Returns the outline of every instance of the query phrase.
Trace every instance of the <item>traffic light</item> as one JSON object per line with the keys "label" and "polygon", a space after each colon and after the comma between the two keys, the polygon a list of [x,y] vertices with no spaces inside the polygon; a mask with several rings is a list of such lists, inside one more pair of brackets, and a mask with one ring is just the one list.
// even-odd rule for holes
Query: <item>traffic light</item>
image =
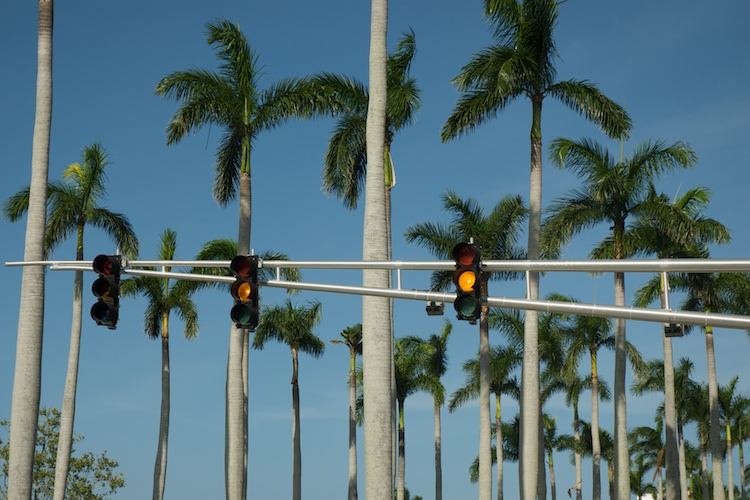
{"label": "traffic light", "polygon": [[116,329],[116,325],[119,317],[119,289],[120,275],[122,260],[120,255],[98,255],[93,261],[93,270],[100,276],[94,282],[92,286],[92,292],[97,298],[97,302],[91,307],[91,316],[98,325],[106,326],[110,329]]}
{"label": "traffic light", "polygon": [[237,327],[247,329],[253,331],[257,327],[259,319],[258,269],[259,264],[259,260],[257,256],[244,256],[238,255],[231,260],[230,269],[236,280],[232,285],[231,290],[231,295],[235,300],[235,304],[231,310],[230,317]]}
{"label": "traffic light", "polygon": [[472,243],[460,243],[453,248],[453,258],[456,263],[456,270],[453,277],[453,281],[456,286],[457,295],[454,305],[459,320],[467,320],[474,324],[480,318],[482,305],[480,285],[481,279],[480,250]]}

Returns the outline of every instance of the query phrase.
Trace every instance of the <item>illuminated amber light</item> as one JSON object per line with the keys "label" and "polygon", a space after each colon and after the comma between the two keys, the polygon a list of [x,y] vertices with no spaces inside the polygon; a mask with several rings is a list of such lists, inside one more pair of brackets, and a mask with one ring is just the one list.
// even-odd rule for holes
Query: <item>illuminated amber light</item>
{"label": "illuminated amber light", "polygon": [[250,283],[245,281],[237,280],[232,286],[231,293],[234,298],[243,302],[250,302],[252,297],[252,287]]}
{"label": "illuminated amber light", "polygon": [[476,274],[472,271],[465,271],[458,275],[456,282],[457,286],[463,291],[468,292],[474,290],[476,282]]}

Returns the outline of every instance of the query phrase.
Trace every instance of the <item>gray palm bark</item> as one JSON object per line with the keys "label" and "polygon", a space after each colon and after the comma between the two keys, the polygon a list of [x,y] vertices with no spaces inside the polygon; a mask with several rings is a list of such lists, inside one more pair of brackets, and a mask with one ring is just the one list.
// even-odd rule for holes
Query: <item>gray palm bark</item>
{"label": "gray palm bark", "polygon": [[[24,266],[21,289],[11,414],[10,444],[8,494],[8,500],[28,500],[32,493],[33,466],[40,399],[45,277],[43,266]],[[46,219],[49,154],[52,113],[52,42],[54,0],[40,0],[38,26],[38,62],[36,96],[36,107],[32,147],[30,197],[24,252],[24,261],[43,260]]]}
{"label": "gray palm bark", "polygon": [[[388,298],[364,296],[362,317],[363,333],[363,385],[365,412],[364,437],[366,497],[372,500],[392,500],[394,471],[393,465],[394,441],[393,429],[394,415],[394,397],[392,385],[393,342],[391,314],[391,302]],[[368,166],[366,176],[363,240],[363,260],[387,260],[388,251],[383,154],[385,143],[385,132],[387,97],[386,62],[386,43],[388,4],[387,0],[372,0],[369,66],[369,99],[366,132]],[[389,284],[390,273],[386,270],[363,270],[363,286],[386,288]]]}

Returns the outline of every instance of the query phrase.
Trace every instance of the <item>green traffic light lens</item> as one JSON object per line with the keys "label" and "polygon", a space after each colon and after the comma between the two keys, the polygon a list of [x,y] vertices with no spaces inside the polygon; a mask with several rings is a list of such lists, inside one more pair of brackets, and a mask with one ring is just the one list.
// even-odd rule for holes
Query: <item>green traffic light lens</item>
{"label": "green traffic light lens", "polygon": [[481,302],[471,295],[460,295],[453,304],[458,314],[465,317],[473,317],[478,316],[481,312]]}
{"label": "green traffic light lens", "polygon": [[257,326],[258,320],[258,312],[253,308],[245,304],[240,303],[233,307],[230,314],[231,319],[240,327],[253,329]]}
{"label": "green traffic light lens", "polygon": [[110,304],[101,301],[94,304],[91,309],[91,317],[100,325],[106,325],[110,326],[115,324],[118,318],[117,309]]}

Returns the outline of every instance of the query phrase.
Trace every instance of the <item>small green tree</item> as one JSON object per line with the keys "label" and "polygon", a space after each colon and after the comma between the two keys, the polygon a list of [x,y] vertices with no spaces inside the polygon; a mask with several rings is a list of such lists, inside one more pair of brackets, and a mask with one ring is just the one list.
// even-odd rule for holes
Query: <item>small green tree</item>
{"label": "small green tree", "polygon": [[[91,452],[76,455],[74,448],[71,453],[65,498],[69,500],[95,500],[108,498],[125,485],[124,473],[115,471],[119,465],[117,461],[108,457],[105,451],[98,455]],[[58,409],[42,407],[39,414],[40,418],[36,440],[36,447],[33,466],[32,497],[36,500],[45,500],[53,498],[58,439],[61,413]],[[8,441],[0,438],[0,498],[7,499],[7,486],[9,471],[9,461],[10,449]],[[0,425],[9,431],[10,425],[9,421],[3,420]],[[83,441],[83,436],[74,435],[74,443]]]}

